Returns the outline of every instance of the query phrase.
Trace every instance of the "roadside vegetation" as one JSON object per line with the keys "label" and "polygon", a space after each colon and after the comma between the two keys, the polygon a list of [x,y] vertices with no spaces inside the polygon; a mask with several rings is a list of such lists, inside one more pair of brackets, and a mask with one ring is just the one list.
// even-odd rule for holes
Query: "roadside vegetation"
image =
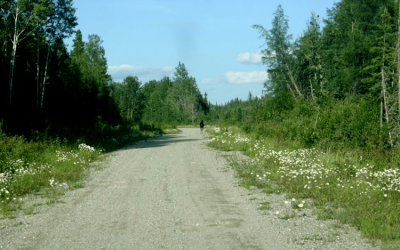
{"label": "roadside vegetation", "polygon": [[259,24],[253,26],[260,34],[264,47],[260,52],[268,74],[262,96],[253,96],[250,92],[247,100],[235,99],[223,105],[212,105],[205,120],[206,124],[215,124],[218,130],[207,130],[214,137],[209,146],[221,150],[241,150],[253,160],[246,164],[233,164],[245,187],[255,186],[269,193],[284,191],[301,199],[311,197],[319,219],[336,219],[354,226],[369,238],[393,242],[400,241],[399,199],[400,194],[400,70],[399,1],[390,0],[380,1],[362,1],[342,0],[335,3],[333,7],[327,10],[327,18],[321,20],[317,13],[312,13],[305,26],[304,32],[295,39],[289,33],[289,20],[280,4],[277,8],[270,25],[266,26]]}
{"label": "roadside vegetation", "polygon": [[[289,141],[284,142],[266,137],[261,137],[255,133],[247,133],[236,127],[217,127],[206,131],[211,137],[210,146],[216,149],[226,151],[239,150],[252,159],[245,164],[233,164],[234,168],[241,179],[240,184],[247,188],[254,186],[261,189],[267,193],[277,193],[286,192],[300,200],[311,198],[319,219],[334,219],[353,225],[369,238],[385,240],[398,240],[400,236],[400,172],[397,164],[376,156],[365,154],[361,151],[345,150],[326,151],[314,148],[304,148]],[[299,206],[310,206],[310,204],[295,203]]]}
{"label": "roadside vegetation", "polygon": [[[28,194],[36,195],[47,198],[54,201],[58,199],[59,195],[64,193],[68,190],[82,187],[84,179],[92,168],[98,168],[94,162],[101,160],[106,152],[111,152],[126,145],[131,145],[138,141],[147,139],[153,136],[160,136],[167,133],[177,133],[180,131],[174,128],[158,129],[151,131],[125,126],[117,126],[107,133],[103,132],[92,136],[78,138],[72,141],[66,138],[52,137],[46,134],[37,135],[36,140],[28,140],[22,136],[9,136],[0,129],[0,218],[11,218],[17,215],[24,202],[24,196]],[[108,137],[103,135],[108,133]]]}

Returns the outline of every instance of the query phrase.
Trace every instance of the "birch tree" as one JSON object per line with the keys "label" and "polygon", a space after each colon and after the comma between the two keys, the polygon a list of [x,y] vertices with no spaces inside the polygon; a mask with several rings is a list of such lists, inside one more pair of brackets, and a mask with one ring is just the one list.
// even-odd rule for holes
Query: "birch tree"
{"label": "birch tree", "polygon": [[[46,83],[47,77],[48,67],[50,60],[50,53],[52,46],[57,39],[62,39],[66,38],[70,36],[74,33],[74,28],[77,24],[77,18],[75,14],[76,9],[72,7],[72,0],[49,0],[51,4],[52,8],[48,13],[46,22],[42,24],[38,30],[38,33],[42,33],[44,35],[47,46],[47,53],[45,67],[42,76],[41,83],[41,87],[38,79],[37,85],[38,93],[37,97],[38,99],[37,103],[39,104],[39,97],[40,95],[40,110],[43,111],[43,107],[45,92]],[[38,61],[37,71],[38,70],[37,76],[39,79],[39,58],[36,60]],[[39,46],[37,48],[37,56],[39,57]],[[39,95],[39,91],[42,93]]]}
{"label": "birch tree", "polygon": [[17,0],[11,2],[9,10],[1,9],[3,18],[4,22],[5,21],[10,32],[9,37],[12,44],[11,57],[10,62],[9,81],[9,103],[11,106],[12,100],[12,91],[14,68],[15,68],[17,47],[19,43],[27,37],[38,28],[38,24],[44,24],[46,20],[45,16],[49,9],[48,2],[47,0],[29,1],[31,0]]}
{"label": "birch tree", "polygon": [[127,120],[132,122],[136,120],[137,120],[138,114],[140,114],[140,107],[141,109],[139,102],[140,100],[139,95],[141,82],[140,84],[138,77],[128,76],[123,81],[124,88],[123,99],[124,104],[126,111],[125,116]]}

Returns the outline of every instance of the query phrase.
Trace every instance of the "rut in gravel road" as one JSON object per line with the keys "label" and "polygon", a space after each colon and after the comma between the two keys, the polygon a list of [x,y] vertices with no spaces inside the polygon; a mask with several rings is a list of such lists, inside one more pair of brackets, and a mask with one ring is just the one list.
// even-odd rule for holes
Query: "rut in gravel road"
{"label": "rut in gravel road", "polygon": [[266,214],[257,209],[257,203],[250,202],[247,195],[249,191],[237,186],[237,181],[232,172],[223,171],[227,163],[223,158],[217,156],[217,152],[207,148],[205,140],[199,129],[182,129],[183,133],[158,137],[141,142],[131,147],[114,152],[104,163],[105,169],[93,173],[83,188],[68,192],[63,198],[64,203],[46,206],[37,214],[15,219],[22,225],[0,229],[0,248],[5,249],[292,249],[307,248],[307,244],[301,246],[290,241],[283,232],[288,229],[279,224],[273,223],[273,215]]}

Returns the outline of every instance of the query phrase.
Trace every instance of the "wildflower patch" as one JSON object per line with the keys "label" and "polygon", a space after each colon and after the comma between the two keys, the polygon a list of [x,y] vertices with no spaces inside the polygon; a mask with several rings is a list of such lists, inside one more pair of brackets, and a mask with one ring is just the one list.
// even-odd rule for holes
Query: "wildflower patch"
{"label": "wildflower patch", "polygon": [[[356,159],[343,157],[342,152],[332,153],[327,153],[314,148],[300,149],[290,149],[276,146],[276,141],[268,138],[260,138],[256,135],[243,133],[239,129],[231,127],[226,129],[216,128],[207,131],[210,136],[209,146],[222,150],[239,150],[251,157],[250,163],[235,166],[236,170],[243,180],[245,187],[254,186],[265,189],[271,186],[271,182],[275,183],[287,191],[301,198],[312,198],[319,207],[327,206],[334,216],[337,210],[337,218],[346,223],[350,223],[359,228],[364,234],[373,238],[384,239],[400,239],[400,218],[397,213],[400,209],[400,169],[394,168],[379,169],[374,164],[366,163],[365,157],[360,156]],[[291,201],[286,201],[296,209],[302,209],[306,203]]]}
{"label": "wildflower patch", "polygon": [[91,162],[95,156],[102,152],[92,147],[82,143],[78,145],[78,150],[72,150],[66,151],[60,150],[56,150],[52,163],[47,163],[27,162],[21,159],[12,160],[5,163],[5,169],[7,169],[0,174],[0,213],[6,210],[6,207],[10,202],[15,201],[28,192],[30,192],[32,188],[36,189],[45,187],[56,188],[61,188],[65,189],[69,188],[68,180],[71,180],[71,176],[76,176],[76,173],[83,172],[86,164]]}

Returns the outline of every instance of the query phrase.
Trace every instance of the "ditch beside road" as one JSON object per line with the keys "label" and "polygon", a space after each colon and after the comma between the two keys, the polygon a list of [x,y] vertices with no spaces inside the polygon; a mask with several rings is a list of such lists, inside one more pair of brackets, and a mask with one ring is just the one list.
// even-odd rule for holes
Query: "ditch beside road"
{"label": "ditch beside road", "polygon": [[[247,189],[238,186],[238,180],[222,154],[205,146],[208,140],[199,129],[183,128],[182,133],[165,135],[140,142],[130,147],[111,153],[105,161],[100,163],[104,166],[103,170],[92,172],[84,187],[68,192],[60,199],[62,203],[37,207],[34,214],[0,221],[0,249],[243,249],[376,249],[364,239],[355,229],[332,221],[317,221],[310,207],[299,211],[285,205],[285,194],[273,194],[267,195],[255,188]],[[282,215],[287,214],[291,215],[289,219],[282,219]]]}

